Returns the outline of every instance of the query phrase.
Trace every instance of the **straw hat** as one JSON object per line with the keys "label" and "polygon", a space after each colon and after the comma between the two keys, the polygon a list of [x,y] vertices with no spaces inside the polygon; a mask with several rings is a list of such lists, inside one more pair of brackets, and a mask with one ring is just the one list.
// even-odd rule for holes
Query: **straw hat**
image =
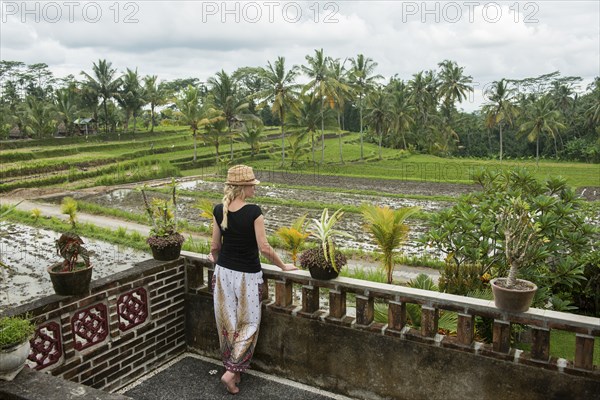
{"label": "straw hat", "polygon": [[260,181],[256,179],[252,168],[248,166],[244,165],[238,165],[231,167],[228,171],[226,184],[230,185],[243,186],[256,185],[260,183]]}

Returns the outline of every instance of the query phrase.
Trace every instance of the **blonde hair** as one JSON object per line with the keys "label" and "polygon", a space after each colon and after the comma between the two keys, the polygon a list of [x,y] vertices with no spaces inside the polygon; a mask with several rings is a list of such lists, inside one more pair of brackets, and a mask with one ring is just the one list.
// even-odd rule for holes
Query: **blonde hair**
{"label": "blonde hair", "polygon": [[222,200],[223,208],[223,217],[221,227],[223,230],[227,230],[228,220],[228,208],[231,201],[240,196],[243,201],[245,198],[244,186],[230,185],[225,185],[224,192],[224,196]]}

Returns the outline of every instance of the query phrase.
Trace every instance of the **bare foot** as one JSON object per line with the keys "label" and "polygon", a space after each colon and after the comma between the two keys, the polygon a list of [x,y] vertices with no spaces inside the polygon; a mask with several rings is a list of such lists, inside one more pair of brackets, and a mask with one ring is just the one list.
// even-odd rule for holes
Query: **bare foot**
{"label": "bare foot", "polygon": [[236,385],[236,375],[235,373],[230,371],[226,371],[221,378],[221,381],[227,390],[230,394],[236,394],[239,392],[239,388]]}
{"label": "bare foot", "polygon": [[238,384],[241,382],[241,374],[240,372],[236,372],[235,375],[235,383]]}

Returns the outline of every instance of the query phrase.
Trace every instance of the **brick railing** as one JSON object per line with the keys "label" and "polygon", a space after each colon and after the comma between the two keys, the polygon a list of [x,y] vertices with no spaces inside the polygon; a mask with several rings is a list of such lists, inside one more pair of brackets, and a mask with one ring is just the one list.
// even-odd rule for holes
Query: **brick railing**
{"label": "brick railing", "polygon": [[37,325],[32,341],[28,365],[31,369],[50,373],[57,377],[106,391],[113,391],[137,379],[185,351],[184,317],[185,277],[184,258],[169,263],[150,260],[140,263],[125,271],[93,281],[89,293],[81,296],[62,296],[52,295],[11,310],[5,314],[27,316]]}

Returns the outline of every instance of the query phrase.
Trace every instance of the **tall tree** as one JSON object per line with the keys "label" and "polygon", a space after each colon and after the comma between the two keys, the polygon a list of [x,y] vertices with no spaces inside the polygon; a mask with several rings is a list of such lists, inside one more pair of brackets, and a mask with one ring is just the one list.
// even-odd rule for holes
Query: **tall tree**
{"label": "tall tree", "polygon": [[157,84],[157,76],[144,76],[144,95],[146,100],[150,106],[150,132],[154,132],[154,127],[157,125],[155,113],[156,107],[166,104],[171,93],[162,82]]}
{"label": "tall tree", "polygon": [[368,93],[382,76],[378,74],[373,74],[378,64],[368,57],[366,57],[362,54],[358,54],[356,58],[351,58],[350,61],[352,66],[350,71],[349,78],[351,84],[358,99],[359,116],[360,124],[360,159],[363,160],[363,113],[364,105],[363,101]]}
{"label": "tall tree", "polygon": [[445,60],[437,65],[441,67],[440,77],[441,81],[439,91],[440,96],[443,102],[442,105],[442,110],[447,121],[451,122],[452,116],[452,112],[455,108],[454,104],[457,100],[460,103],[465,100],[468,92],[473,92],[473,87],[469,85],[472,83],[472,77],[464,75],[464,67],[459,67],[455,61]]}
{"label": "tall tree", "polygon": [[117,71],[116,68],[112,68],[112,63],[105,60],[99,60],[98,63],[94,63],[92,68],[93,76],[83,71],[81,73],[87,80],[85,84],[96,96],[102,98],[102,105],[104,112],[105,132],[108,132],[108,122],[109,118],[108,113],[108,107],[107,102],[116,95],[121,84],[121,77],[116,76]]}
{"label": "tall tree", "polygon": [[186,124],[189,125],[192,131],[192,135],[194,140],[194,147],[193,162],[195,163],[197,159],[197,134],[203,114],[200,92],[198,88],[190,85],[186,89],[182,91],[176,102],[176,106],[180,112],[182,121]]}
{"label": "tall tree", "polygon": [[555,155],[557,156],[556,136],[558,135],[559,131],[565,129],[565,125],[560,120],[561,114],[555,107],[554,103],[551,99],[549,95],[544,95],[531,104],[529,108],[525,113],[523,122],[520,127],[520,132],[527,135],[527,139],[531,142],[536,141],[536,166],[539,166],[539,142],[542,135],[550,136],[554,141]]}
{"label": "tall tree", "polygon": [[518,110],[514,104],[514,89],[510,88],[508,82],[504,79],[493,82],[492,87],[486,90],[485,94],[489,101],[481,108],[485,116],[485,124],[488,129],[492,129],[497,126],[499,129],[499,158],[501,163],[503,159],[503,126],[512,126],[518,114]]}
{"label": "tall tree", "polygon": [[242,123],[245,119],[250,117],[248,110],[249,104],[247,100],[239,95],[237,85],[235,79],[230,76],[223,70],[217,72],[215,77],[210,77],[207,82],[210,89],[210,100],[215,109],[218,110],[227,123],[229,140],[230,140],[230,159],[233,160],[233,135],[234,129],[241,127]]}
{"label": "tall tree", "polygon": [[395,134],[395,136],[399,136],[402,142],[402,148],[407,150],[406,132],[410,130],[411,126],[415,123],[414,116],[415,109],[410,100],[410,95],[407,86],[402,80],[392,79],[387,88],[389,92],[389,99],[391,116],[390,123],[390,128]]}
{"label": "tall tree", "polygon": [[305,84],[303,91],[309,91],[313,94],[315,98],[320,100],[321,106],[321,143],[322,141],[321,163],[324,162],[325,145],[324,136],[324,120],[325,105],[333,109],[338,98],[340,90],[347,90],[347,86],[336,79],[331,72],[329,66],[329,58],[324,55],[323,49],[315,50],[315,56],[308,55],[305,57],[308,64],[301,67],[303,71],[311,81]]}
{"label": "tall tree", "polygon": [[142,107],[146,104],[146,100],[144,98],[143,86],[141,86],[138,74],[137,69],[135,71],[128,68],[122,78],[122,84],[115,97],[117,101],[122,108],[125,114],[124,127],[124,131],[128,132],[129,120],[133,116],[133,134],[135,134],[137,117]]}
{"label": "tall tree", "polygon": [[366,118],[370,126],[375,132],[378,138],[379,155],[379,159],[382,160],[382,148],[383,136],[389,130],[390,111],[387,93],[380,87],[370,93],[367,99]]}
{"label": "tall tree", "polygon": [[284,57],[278,57],[273,64],[269,61],[266,68],[259,68],[255,70],[264,83],[266,88],[255,95],[261,102],[259,106],[271,105],[271,112],[279,118],[281,129],[281,158],[282,166],[285,162],[285,124],[288,111],[294,112],[298,112],[298,100],[300,85],[295,83],[300,69],[294,65],[288,70],[286,70]]}
{"label": "tall tree", "polygon": [[56,110],[58,117],[58,119],[64,123],[68,134],[72,134],[74,129],[74,122],[76,118],[78,110],[75,100],[74,96],[74,92],[69,88],[62,88],[56,90]]}

